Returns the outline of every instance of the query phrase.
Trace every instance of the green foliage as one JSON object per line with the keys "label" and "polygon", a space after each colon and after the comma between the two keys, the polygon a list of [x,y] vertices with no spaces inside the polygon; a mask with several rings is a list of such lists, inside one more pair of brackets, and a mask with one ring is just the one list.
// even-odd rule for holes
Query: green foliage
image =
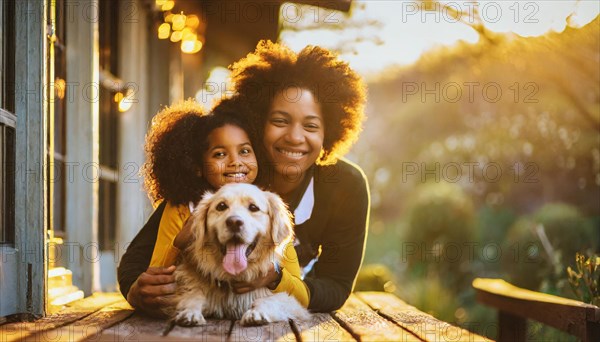
{"label": "green foliage", "polygon": [[371,264],[361,267],[359,272],[354,290],[355,291],[374,291],[395,292],[397,288],[393,273],[387,266],[380,264]]}
{"label": "green foliage", "polygon": [[496,206],[484,205],[479,208],[477,215],[477,226],[478,233],[482,242],[497,242],[503,240],[509,228],[516,220],[516,216],[513,209],[503,206],[502,207]]}
{"label": "green foliage", "polygon": [[572,290],[578,299],[584,302],[598,306],[600,306],[600,256],[596,255],[586,258],[584,255],[577,253],[575,258],[576,270],[575,272],[571,267],[567,267],[568,280]]}
{"label": "green foliage", "polygon": [[574,206],[562,203],[551,203],[545,205],[531,215],[520,218],[509,230],[506,237],[505,250],[511,252],[504,255],[503,262],[504,269],[513,284],[530,289],[561,295],[567,295],[564,290],[563,271],[567,265],[571,264],[570,256],[581,250],[594,250],[597,246],[597,233],[591,225]]}
{"label": "green foliage", "polygon": [[473,241],[475,237],[474,218],[474,210],[472,202],[460,187],[454,184],[441,182],[425,184],[418,188],[413,203],[410,213],[410,227],[409,236],[412,240],[421,241],[432,244],[437,243]]}
{"label": "green foliage", "polygon": [[465,285],[465,272],[469,269],[468,265],[471,261],[468,248],[476,240],[475,219],[475,213],[471,200],[460,187],[454,184],[440,182],[425,184],[418,188],[412,200],[409,216],[409,222],[408,231],[403,241],[407,247],[412,243],[413,253],[406,253],[409,267],[421,266],[430,271],[434,271],[441,274],[443,283],[453,288],[460,284]]}
{"label": "green foliage", "polygon": [[538,238],[535,233],[536,222],[527,217],[520,218],[512,225],[507,233],[503,249],[507,252],[502,256],[502,268],[509,282],[517,286],[533,290],[539,290],[541,283],[548,273],[548,264],[547,260],[543,254],[544,252]]}
{"label": "green foliage", "polygon": [[556,257],[560,263],[571,263],[571,256],[582,250],[593,249],[597,248],[597,237],[598,231],[585,219],[580,211],[574,206],[562,203],[549,203],[540,208],[533,216],[534,221],[542,225],[551,244],[558,255]]}

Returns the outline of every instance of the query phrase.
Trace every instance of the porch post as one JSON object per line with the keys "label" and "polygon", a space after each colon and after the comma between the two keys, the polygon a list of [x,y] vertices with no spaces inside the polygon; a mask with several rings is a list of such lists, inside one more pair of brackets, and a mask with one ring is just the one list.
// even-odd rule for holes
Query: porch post
{"label": "porch post", "polygon": [[48,211],[45,205],[46,189],[45,185],[46,141],[47,135],[45,93],[47,82],[46,72],[47,68],[46,17],[47,1],[28,0],[15,2],[15,31],[16,35],[15,54],[15,113],[17,118],[16,133],[15,234],[15,244],[17,252],[17,294],[3,293],[3,297],[17,295],[17,312],[38,316],[45,315],[46,285],[46,255],[45,236],[47,228],[46,216]]}
{"label": "porch post", "polygon": [[98,200],[99,178],[99,97],[100,90],[99,77],[99,34],[98,27],[99,9],[98,0],[69,1],[67,24],[68,47],[67,52],[67,93],[69,97],[66,103],[66,143],[67,147],[65,168],[68,178],[66,182],[66,231],[67,237],[64,248],[68,254],[67,266],[73,273],[73,283],[85,292],[86,296],[99,289],[99,281],[100,251],[98,243]]}

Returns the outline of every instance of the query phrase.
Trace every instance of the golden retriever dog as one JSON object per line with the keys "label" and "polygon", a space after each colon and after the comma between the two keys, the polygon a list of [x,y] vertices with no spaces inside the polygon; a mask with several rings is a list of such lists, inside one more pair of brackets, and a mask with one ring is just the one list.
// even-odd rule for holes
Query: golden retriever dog
{"label": "golden retriever dog", "polygon": [[183,254],[183,259],[175,273],[177,284],[175,322],[183,326],[193,326],[205,324],[205,317],[236,319],[241,319],[241,325],[259,325],[277,321],[286,321],[290,319],[308,319],[308,313],[295,298],[286,293],[274,293],[267,288],[261,288],[242,294],[233,293],[229,284],[233,281],[253,281],[267,274],[273,262],[279,262],[282,253],[275,251],[292,240],[292,223],[290,214],[282,200],[278,195],[261,190],[253,185],[240,183],[225,185],[215,193],[207,193],[200,202],[186,223],[191,225],[195,240]]}

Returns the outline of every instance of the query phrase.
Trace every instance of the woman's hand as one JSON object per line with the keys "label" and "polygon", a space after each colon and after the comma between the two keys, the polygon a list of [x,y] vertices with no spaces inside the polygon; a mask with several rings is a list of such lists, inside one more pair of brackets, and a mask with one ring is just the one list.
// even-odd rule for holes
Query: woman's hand
{"label": "woman's hand", "polygon": [[231,283],[232,289],[234,293],[241,294],[249,292],[259,288],[267,287],[271,290],[275,290],[276,286],[272,288],[268,286],[279,279],[280,275],[276,272],[273,263],[267,274],[263,277],[259,278],[252,282],[235,281]]}
{"label": "woman's hand", "polygon": [[147,314],[158,317],[165,317],[165,309],[175,304],[173,301],[176,288],[174,273],[176,266],[171,266],[166,268],[162,267],[149,267],[146,272],[142,273],[132,285],[127,295],[127,301],[135,308]]}

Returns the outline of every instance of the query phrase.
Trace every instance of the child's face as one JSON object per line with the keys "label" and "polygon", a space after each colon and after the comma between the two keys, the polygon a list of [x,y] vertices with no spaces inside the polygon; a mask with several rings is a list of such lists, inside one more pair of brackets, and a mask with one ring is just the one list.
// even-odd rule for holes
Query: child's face
{"label": "child's face", "polygon": [[244,130],[234,125],[227,124],[227,125],[214,129],[208,136],[208,148],[203,155],[203,160],[202,175],[212,187],[219,188],[228,183],[251,183],[256,179],[258,169],[256,157],[249,138]]}

